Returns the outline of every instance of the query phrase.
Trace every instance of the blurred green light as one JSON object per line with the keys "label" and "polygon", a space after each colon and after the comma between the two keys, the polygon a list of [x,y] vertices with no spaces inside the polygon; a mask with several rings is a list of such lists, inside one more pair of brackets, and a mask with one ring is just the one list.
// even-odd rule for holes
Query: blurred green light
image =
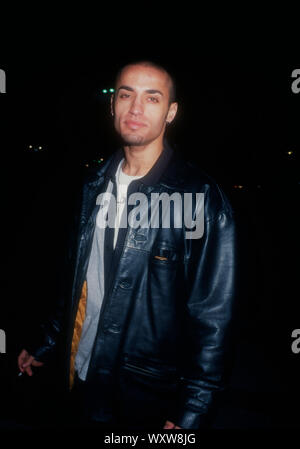
{"label": "blurred green light", "polygon": [[115,91],[113,90],[115,89],[111,88],[108,90],[113,93]]}
{"label": "blurred green light", "polygon": [[102,93],[106,94],[108,92],[107,89],[103,89],[102,92]]}

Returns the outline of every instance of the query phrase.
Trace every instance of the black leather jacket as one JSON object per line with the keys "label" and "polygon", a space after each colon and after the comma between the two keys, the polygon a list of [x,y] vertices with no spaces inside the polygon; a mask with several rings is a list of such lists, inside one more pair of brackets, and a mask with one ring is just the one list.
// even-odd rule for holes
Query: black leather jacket
{"label": "black leather jacket", "polygon": [[[214,180],[192,165],[183,161],[167,144],[158,160],[146,176],[132,182],[129,187],[128,194],[139,190],[149,196],[151,192],[166,193],[204,192],[204,235],[198,239],[186,239],[182,228],[120,228],[116,249],[110,253],[105,268],[105,294],[87,378],[93,387],[90,405],[96,419],[108,420],[112,413],[111,398],[115,397],[116,401],[133,401],[139,393],[143,398],[147,388],[154,396],[175,398],[172,416],[166,416],[184,428],[200,428],[206,426],[208,413],[215,401],[216,394],[224,389],[228,373],[227,366],[232,347],[233,321],[236,299],[237,261],[237,243],[233,210],[223,192]],[[106,191],[108,180],[114,181],[114,174],[124,151],[119,149],[101,168],[91,173],[84,183],[82,191],[80,212],[78,216],[69,255],[69,281],[66,293],[62,295],[54,315],[42,328],[42,339],[29,349],[37,360],[48,361],[57,346],[60,337],[64,334],[64,344],[67,381],[72,333],[81,290],[86,274],[97,212],[96,199],[99,193]]]}

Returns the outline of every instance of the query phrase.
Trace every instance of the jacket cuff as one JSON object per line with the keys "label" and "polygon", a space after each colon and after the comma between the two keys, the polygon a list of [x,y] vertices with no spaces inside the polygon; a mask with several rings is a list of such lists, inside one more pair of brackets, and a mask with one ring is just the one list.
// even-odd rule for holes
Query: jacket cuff
{"label": "jacket cuff", "polygon": [[51,354],[48,353],[44,348],[40,348],[35,350],[30,350],[30,347],[28,351],[35,359],[36,360],[45,363],[49,362],[51,359]]}
{"label": "jacket cuff", "polygon": [[45,345],[39,344],[40,345],[35,344],[32,342],[26,342],[28,343],[24,345],[24,347],[30,355],[31,355],[38,361],[45,363],[51,362],[53,358],[53,348],[48,345],[43,344]]}

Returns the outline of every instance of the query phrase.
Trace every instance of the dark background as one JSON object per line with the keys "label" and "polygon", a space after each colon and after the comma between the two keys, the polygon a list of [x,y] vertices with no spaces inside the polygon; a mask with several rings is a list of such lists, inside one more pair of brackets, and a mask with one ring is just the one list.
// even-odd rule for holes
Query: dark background
{"label": "dark background", "polygon": [[184,51],[154,51],[124,52],[120,50],[95,54],[93,58],[81,60],[36,57],[21,63],[0,61],[0,67],[6,71],[8,93],[0,95],[0,115],[2,238],[2,288],[0,328],[5,330],[7,341],[6,354],[0,354],[1,369],[0,390],[1,395],[0,428],[32,428],[52,424],[55,419],[52,414],[57,398],[57,370],[53,367],[37,370],[32,378],[24,377],[18,378],[17,357],[34,325],[49,312],[59,286],[60,262],[67,239],[67,230],[81,180],[90,167],[99,165],[118,147],[109,112],[109,94],[103,94],[102,89],[112,89],[116,72],[123,63],[137,59],[151,59],[166,65],[177,80],[179,108],[177,118],[168,131],[168,140],[184,157],[193,161],[217,181],[227,194],[236,212],[243,256],[241,261],[242,291],[239,300],[241,308],[240,323],[235,360],[229,387],[214,422],[215,428],[288,428],[299,427],[297,404],[299,400],[299,354],[292,354],[292,330],[299,328],[298,255],[299,204],[300,96],[291,92],[291,72],[300,65],[254,59],[246,63],[237,58],[233,61],[204,60]]}

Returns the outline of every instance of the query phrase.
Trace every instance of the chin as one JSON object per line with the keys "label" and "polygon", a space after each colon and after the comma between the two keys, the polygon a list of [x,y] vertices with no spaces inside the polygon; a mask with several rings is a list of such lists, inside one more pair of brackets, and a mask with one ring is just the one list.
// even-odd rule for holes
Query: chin
{"label": "chin", "polygon": [[147,141],[143,136],[137,135],[123,135],[121,136],[125,145],[138,146],[146,145]]}

